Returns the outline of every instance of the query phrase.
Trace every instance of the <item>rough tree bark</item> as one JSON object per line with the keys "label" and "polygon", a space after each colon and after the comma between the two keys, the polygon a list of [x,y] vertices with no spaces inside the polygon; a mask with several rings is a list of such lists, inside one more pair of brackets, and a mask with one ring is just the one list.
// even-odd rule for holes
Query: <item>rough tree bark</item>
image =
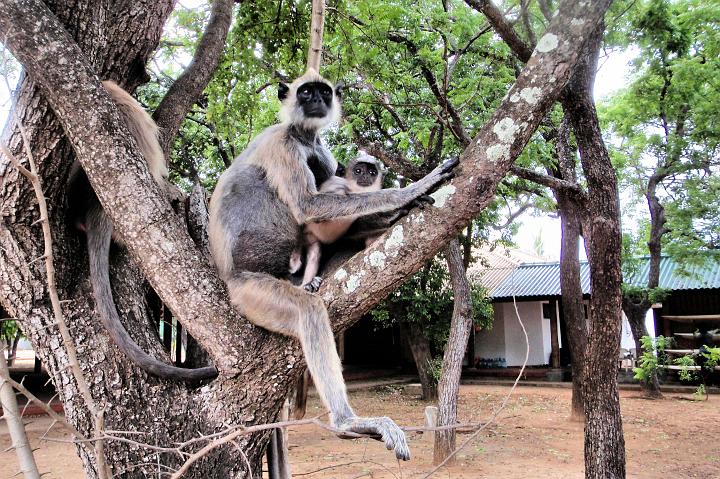
{"label": "rough tree bark", "polygon": [[[590,310],[589,342],[583,367],[583,394],[586,416],[585,447],[586,477],[620,478],[625,476],[625,453],[616,376],[616,361],[619,351],[621,316],[621,248],[617,180],[603,141],[592,96],[592,90],[604,25],[600,23],[590,31],[590,39],[585,45],[576,45],[581,55],[577,69],[562,95],[563,108],[570,117],[571,123],[580,151],[581,162],[588,186],[587,214],[582,224],[591,271],[592,295]],[[490,1],[465,0],[473,8],[483,12],[501,37],[521,60],[531,62],[530,49],[503,17],[501,12]],[[558,5],[558,15],[562,15],[566,3]],[[542,38],[535,49],[541,48]]]}
{"label": "rough tree bark", "polygon": [[[584,403],[582,392],[584,365],[586,361],[587,335],[587,323],[584,312],[583,295],[580,276],[579,241],[582,230],[582,218],[584,214],[587,200],[586,195],[571,195],[564,189],[557,189],[555,194],[561,219],[562,236],[560,262],[561,298],[564,318],[568,330],[567,335],[572,357],[572,372],[573,390],[571,408],[571,419],[585,421]],[[559,130],[558,143],[559,172],[562,179],[577,185],[575,154],[569,147],[569,126],[567,121],[563,121]]]}
{"label": "rough tree bark", "polygon": [[435,401],[438,396],[437,384],[430,371],[432,356],[430,343],[424,331],[421,326],[415,323],[401,322],[401,326],[403,333],[408,340],[409,345],[418,373],[422,390],[422,400]]}
{"label": "rough tree bark", "polygon": [[[472,313],[471,287],[467,279],[463,258],[458,240],[452,240],[444,252],[451,277],[454,299],[454,305],[449,337],[445,350],[442,366],[442,373],[438,388],[439,397],[438,402],[438,413],[437,426],[451,425],[457,423],[457,405],[463,356],[464,357],[473,320]],[[435,431],[435,438],[433,456],[433,463],[437,465],[444,461],[456,448],[456,433],[454,429]],[[455,463],[455,457],[453,456],[448,463]]]}
{"label": "rough tree bark", "polygon": [[[256,424],[274,420],[303,357],[296,343],[251,326],[231,309],[223,284],[195,246],[154,185],[114,107],[98,83],[96,75],[123,80],[130,91],[144,79],[144,65],[157,40],[171,6],[170,1],[112,4],[82,0],[68,0],[51,4],[56,16],[39,0],[7,0],[0,3],[0,34],[30,75],[22,82],[15,116],[28,127],[50,203],[56,207],[50,213],[56,241],[61,294],[74,335],[95,398],[106,407],[107,428],[141,431],[150,443],[165,445],[223,429],[229,424]],[[435,207],[411,214],[371,247],[349,261],[321,289],[337,332],[347,327],[371,307],[399,281],[414,273],[492,199],[495,189],[566,83],[579,54],[578,50],[602,16],[609,2],[565,2],[508,96],[464,153],[458,177],[435,193]],[[73,151],[77,154],[102,203],[143,274],[189,332],[206,349],[220,372],[219,378],[201,390],[148,377],[120,356],[92,317],[87,282],[76,283],[76,277],[87,277],[81,240],[64,225],[64,186]],[[10,314],[19,318],[60,389],[70,421],[83,432],[89,431],[89,417],[64,369],[66,360],[52,325],[44,287],[44,274],[36,259],[40,250],[31,191],[4,160],[0,165],[0,209],[3,225],[0,229],[0,299]],[[160,356],[164,354],[152,332],[142,298],[144,289],[137,273],[131,281],[113,279],[118,306],[132,334],[142,347]],[[122,477],[143,477],[156,474],[157,463],[174,469],[179,464],[176,455],[141,451],[116,441],[107,442],[107,460]],[[224,448],[192,468],[190,476],[242,477],[250,475],[234,452]],[[256,478],[267,433],[239,437],[235,444],[244,451]],[[132,276],[132,263],[120,257],[121,269],[115,262],[114,273]],[[17,134],[7,140],[13,151],[20,151]],[[92,477],[93,459],[80,452]]]}
{"label": "rough tree bark", "polygon": [[591,41],[584,50],[584,57],[568,85],[562,104],[570,119],[580,152],[580,157],[588,188],[588,221],[590,241],[586,241],[586,249],[591,271],[590,327],[584,373],[583,394],[586,416],[585,439],[585,474],[587,478],[619,479],[625,477],[625,449],[617,381],[617,358],[619,353],[621,322],[621,245],[620,214],[617,181],[613,167],[603,141],[592,95],[592,91],[602,37],[602,28],[591,35]]}

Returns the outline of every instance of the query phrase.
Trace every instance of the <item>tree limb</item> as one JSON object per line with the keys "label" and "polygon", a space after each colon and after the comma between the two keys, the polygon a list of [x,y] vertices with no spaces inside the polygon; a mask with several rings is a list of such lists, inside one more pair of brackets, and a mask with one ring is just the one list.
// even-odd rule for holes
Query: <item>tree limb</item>
{"label": "tree limb", "polygon": [[534,171],[530,169],[513,165],[510,170],[514,174],[519,177],[548,187],[552,189],[563,191],[569,195],[577,197],[581,197],[584,195],[584,191],[575,183]]}
{"label": "tree limb", "polygon": [[319,73],[322,60],[322,49],[325,11],[325,0],[312,0],[312,14],[310,36],[310,44],[308,53],[307,68],[311,68]]}
{"label": "tree limb", "polygon": [[161,132],[159,140],[165,157],[168,158],[175,138],[185,116],[209,82],[218,65],[232,20],[234,0],[213,0],[211,15],[203,35],[198,44],[191,63],[173,84],[155,111],[153,117]]}
{"label": "tree limb", "polygon": [[529,60],[533,52],[531,47],[526,44],[506,19],[502,11],[493,4],[491,0],[464,0],[467,4],[479,12],[483,13],[498,34],[521,61],[526,62]]}

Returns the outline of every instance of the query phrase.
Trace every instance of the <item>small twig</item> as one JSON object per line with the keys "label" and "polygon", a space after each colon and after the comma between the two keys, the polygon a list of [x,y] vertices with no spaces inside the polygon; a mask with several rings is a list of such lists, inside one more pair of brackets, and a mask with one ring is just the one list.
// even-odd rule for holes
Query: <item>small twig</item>
{"label": "small twig", "polygon": [[[103,422],[103,412],[99,409],[92,396],[91,392],[82,372],[73,340],[65,321],[56,285],[51,227],[50,227],[47,203],[42,186],[28,136],[22,124],[15,118],[23,143],[30,169],[23,167],[4,143],[0,142],[0,150],[31,184],[38,202],[43,233],[44,245],[44,256],[47,278],[48,290],[54,315],[68,356],[69,367],[76,381],[77,386],[90,412],[95,419],[95,427],[102,426]],[[102,441],[95,444],[95,451],[98,474],[101,479],[107,479],[109,470],[105,461]],[[102,435],[102,429],[95,431],[97,435]]]}

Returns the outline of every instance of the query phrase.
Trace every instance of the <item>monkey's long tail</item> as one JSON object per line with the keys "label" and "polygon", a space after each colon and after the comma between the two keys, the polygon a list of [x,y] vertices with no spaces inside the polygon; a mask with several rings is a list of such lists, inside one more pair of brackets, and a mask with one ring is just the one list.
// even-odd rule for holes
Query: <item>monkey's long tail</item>
{"label": "monkey's long tail", "polygon": [[167,379],[189,381],[197,381],[217,376],[217,370],[211,366],[194,369],[189,369],[173,366],[159,360],[142,350],[133,340],[121,322],[113,299],[109,275],[109,255],[111,239],[113,228],[111,221],[101,208],[97,207],[89,210],[87,214],[86,225],[91,281],[97,309],[99,313],[104,326],[119,349],[143,370],[152,375]]}

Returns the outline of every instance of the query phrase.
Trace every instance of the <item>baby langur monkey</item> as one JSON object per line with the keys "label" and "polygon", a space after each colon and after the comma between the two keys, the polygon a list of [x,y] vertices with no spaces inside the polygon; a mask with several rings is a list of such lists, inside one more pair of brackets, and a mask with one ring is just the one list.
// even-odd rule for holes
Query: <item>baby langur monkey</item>
{"label": "baby langur monkey", "polygon": [[[381,189],[385,171],[384,165],[374,157],[364,152],[360,152],[358,156],[349,162],[343,176],[334,176],[325,181],[320,187],[319,193],[329,193],[341,195],[377,191]],[[318,290],[322,279],[317,276],[321,255],[321,244],[332,244],[346,233],[356,218],[349,216],[327,221],[309,223],[305,225],[304,240],[306,250],[305,267],[302,284],[307,290],[314,292]],[[290,265],[290,273],[293,274],[299,270],[302,264],[302,249],[298,248],[291,254]],[[376,236],[365,238],[366,247],[375,240]]]}

